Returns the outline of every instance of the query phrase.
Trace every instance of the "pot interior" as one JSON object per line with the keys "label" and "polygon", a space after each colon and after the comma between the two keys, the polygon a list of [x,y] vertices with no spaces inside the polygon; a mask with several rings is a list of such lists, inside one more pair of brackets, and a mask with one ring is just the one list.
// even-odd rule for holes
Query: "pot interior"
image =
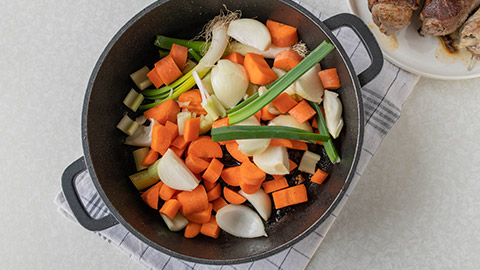
{"label": "pot interior", "polygon": [[100,194],[117,219],[132,232],[152,247],[184,259],[207,263],[228,263],[243,262],[271,254],[285,247],[319,222],[343,189],[355,157],[359,130],[358,103],[354,74],[350,65],[346,64],[342,55],[338,50],[333,51],[321,63],[323,67],[337,67],[343,87],[338,90],[343,103],[345,125],[340,137],[335,143],[343,162],[330,168],[330,178],[321,185],[307,184],[309,202],[291,207],[288,212],[276,221],[268,223],[267,228],[268,237],[253,239],[240,239],[222,232],[218,240],[200,235],[193,239],[185,239],[182,232],[174,234],[167,229],[157,211],[150,208],[143,202],[128,176],[136,171],[131,152],[134,148],[123,145],[124,135],[114,127],[124,114],[134,115],[121,103],[123,99],[134,85],[128,75],[146,65],[151,68],[155,62],[159,60],[158,49],[152,44],[157,34],[189,39],[195,37],[206,23],[220,12],[224,3],[229,10],[241,10],[244,18],[255,18],[264,22],[268,19],[279,21],[297,27],[300,39],[312,49],[322,41],[332,36],[322,23],[318,24],[295,8],[299,6],[288,1],[266,0],[262,1],[226,0],[218,1],[213,0],[200,2],[185,0],[174,0],[154,3],[126,25],[111,42],[97,64],[91,79],[85,100],[83,125],[84,147],[87,162],[92,176]]}

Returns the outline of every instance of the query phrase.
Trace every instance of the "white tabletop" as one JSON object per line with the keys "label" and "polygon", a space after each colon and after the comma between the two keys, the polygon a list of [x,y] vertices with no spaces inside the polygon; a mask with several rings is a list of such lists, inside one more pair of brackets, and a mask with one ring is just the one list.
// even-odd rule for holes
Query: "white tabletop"
{"label": "white tabletop", "polygon": [[[0,86],[0,103],[4,112],[0,122],[2,129],[0,142],[2,178],[0,202],[0,269],[143,269],[124,254],[95,235],[70,222],[58,214],[52,200],[60,189],[60,176],[66,166],[82,155],[80,124],[82,103],[87,82],[96,60],[114,33],[131,17],[153,1],[149,0],[125,1],[34,1],[21,0],[17,1],[3,1],[0,5]],[[480,269],[480,145],[478,141],[480,130],[480,79],[461,81],[445,81],[421,79],[405,105],[402,117],[387,136],[340,215],[310,264],[308,269],[397,269],[401,268],[424,269]],[[307,0],[328,15],[347,10],[346,0]]]}

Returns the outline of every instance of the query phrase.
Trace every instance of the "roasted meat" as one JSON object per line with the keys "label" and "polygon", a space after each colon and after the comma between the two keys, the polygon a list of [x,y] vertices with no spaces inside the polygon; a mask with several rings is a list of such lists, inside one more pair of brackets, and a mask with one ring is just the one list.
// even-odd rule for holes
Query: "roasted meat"
{"label": "roasted meat", "polygon": [[480,8],[470,17],[468,19],[465,23],[460,30],[460,39],[459,48],[466,48],[480,61]]}
{"label": "roasted meat", "polygon": [[467,19],[469,14],[476,9],[477,9],[480,4],[480,0],[426,0],[422,11],[419,18],[423,21],[423,24],[420,33],[424,36],[441,36],[450,34],[460,27]]}
{"label": "roasted meat", "polygon": [[391,35],[400,30],[404,28],[408,25],[413,14],[414,10],[418,9],[420,4],[421,0],[368,0],[368,7],[372,14],[372,18],[374,22],[379,28],[381,32],[387,35]]}

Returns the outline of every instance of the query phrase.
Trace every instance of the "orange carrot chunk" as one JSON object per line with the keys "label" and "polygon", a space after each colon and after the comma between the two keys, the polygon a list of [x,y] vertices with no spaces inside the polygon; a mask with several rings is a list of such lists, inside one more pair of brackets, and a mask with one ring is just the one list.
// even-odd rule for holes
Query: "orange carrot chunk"
{"label": "orange carrot chunk", "polygon": [[208,208],[204,210],[194,213],[190,215],[184,216],[191,222],[197,223],[201,224],[209,222],[212,212],[212,204],[209,204]]}
{"label": "orange carrot chunk", "polygon": [[215,158],[213,158],[202,176],[205,182],[216,182],[219,178],[224,167],[224,164]]}
{"label": "orange carrot chunk", "polygon": [[212,123],[212,129],[215,128],[219,127],[228,126],[229,124],[229,118],[227,117],[223,118],[217,120]]}
{"label": "orange carrot chunk", "polygon": [[188,149],[188,154],[194,154],[199,157],[202,158],[222,158],[223,154],[222,150],[220,146],[217,142],[213,142],[211,137],[209,136],[200,136],[199,138],[191,142]]}
{"label": "orange carrot chunk", "polygon": [[203,184],[207,192],[211,190],[216,187],[217,183],[218,182],[214,182],[204,181]]}
{"label": "orange carrot chunk", "polygon": [[166,128],[166,127],[159,124],[155,124],[152,129],[151,140],[151,149],[156,152],[160,153],[163,156],[168,149],[171,143],[171,138],[168,132],[170,131]]}
{"label": "orange carrot chunk", "polygon": [[198,174],[206,170],[209,165],[209,162],[201,158],[200,158],[193,154],[188,154],[185,160],[186,167],[187,166],[194,174]]}
{"label": "orange carrot chunk", "polygon": [[337,70],[336,68],[333,68],[329,69],[323,70],[318,73],[318,75],[324,88],[332,90],[337,89],[341,87],[340,81]]}
{"label": "orange carrot chunk", "polygon": [[223,57],[223,59],[227,59],[235,63],[242,65],[244,64],[244,56],[237,52],[232,52]]}
{"label": "orange carrot chunk", "polygon": [[170,139],[172,143],[177,137],[178,135],[178,128],[177,124],[176,124],[172,122],[167,120],[166,124],[165,122],[165,126],[168,130],[168,134],[170,135]]}
{"label": "orange carrot chunk", "polygon": [[170,50],[169,54],[173,59],[176,64],[181,71],[184,67],[187,60],[188,54],[188,48],[184,46],[176,44],[172,44],[171,50]]}
{"label": "orange carrot chunk", "polygon": [[221,172],[221,177],[225,183],[226,183],[231,186],[240,186],[240,182],[242,181],[241,177],[240,166],[234,166],[236,167],[231,167],[223,169],[222,174]]}
{"label": "orange carrot chunk", "polygon": [[303,60],[302,56],[301,56],[296,52],[292,50],[288,49],[280,52],[275,55],[273,67],[280,68],[288,71],[292,69]]}
{"label": "orange carrot chunk", "polygon": [[178,148],[174,146],[170,146],[172,147],[168,147],[180,158],[182,158],[183,153],[185,152],[185,148],[181,149]]}
{"label": "orange carrot chunk", "polygon": [[217,183],[217,184],[214,188],[207,192],[207,194],[209,202],[213,201],[217,199],[221,196],[222,191],[220,183]]}
{"label": "orange carrot chunk", "polygon": [[186,227],[184,233],[184,237],[187,238],[193,238],[197,236],[200,232],[201,226],[201,224],[190,222],[189,222]]}
{"label": "orange carrot chunk", "polygon": [[144,192],[141,196],[145,203],[154,209],[158,209],[159,193],[160,188],[163,186],[163,182],[159,182]]}
{"label": "orange carrot chunk", "polygon": [[258,168],[255,164],[249,161],[244,161],[240,166],[240,170],[242,178],[242,180],[245,184],[252,185],[256,185],[260,184],[264,181],[266,177],[266,173],[262,170]]}
{"label": "orange carrot chunk", "polygon": [[213,201],[212,202],[213,210],[216,212],[225,206],[229,204],[221,197],[219,197],[219,198]]}
{"label": "orange carrot chunk", "polygon": [[291,140],[285,139],[273,138],[275,139],[271,139],[270,145],[275,146],[283,146],[288,148],[292,148],[293,146]]}
{"label": "orange carrot chunk", "polygon": [[185,149],[188,144],[188,142],[186,142],[183,136],[182,134],[182,136],[178,136],[172,141],[171,145],[178,148],[179,149]]}
{"label": "orange carrot chunk", "polygon": [[294,107],[290,110],[288,112],[297,122],[302,123],[306,122],[316,114],[316,111],[309,105],[307,101],[303,100],[300,102]]}
{"label": "orange carrot chunk", "polygon": [[154,85],[156,88],[160,88],[163,84],[163,82],[161,78],[158,75],[157,71],[154,69],[151,70],[151,71],[147,73],[147,76]]}
{"label": "orange carrot chunk", "polygon": [[226,143],[225,147],[229,154],[236,160],[243,163],[244,162],[249,161],[249,159],[247,155],[246,155],[238,149],[238,143],[235,141],[232,142],[227,144]]}
{"label": "orange carrot chunk", "polygon": [[261,121],[261,117],[262,113],[260,109],[259,111],[254,114],[255,118],[257,118],[258,121]]}
{"label": "orange carrot chunk", "polygon": [[322,184],[329,174],[324,171],[319,169],[317,169],[315,173],[311,177],[311,181],[318,184]]}
{"label": "orange carrot chunk", "polygon": [[147,154],[143,160],[141,164],[143,166],[147,167],[153,164],[158,159],[159,155],[159,153],[151,149],[147,152]]}
{"label": "orange carrot chunk", "polygon": [[176,189],[173,189],[166,185],[162,185],[159,191],[159,195],[162,200],[167,201],[171,199],[177,191]]}
{"label": "orange carrot chunk", "polygon": [[286,113],[293,108],[298,104],[298,102],[288,94],[284,92],[283,93],[276,97],[272,102],[275,107],[283,114]]}
{"label": "orange carrot chunk", "polygon": [[200,232],[202,234],[216,239],[217,238],[218,238],[220,231],[220,229],[216,221],[216,219],[214,215],[212,215],[210,221],[207,223],[202,224]]}
{"label": "orange carrot chunk", "polygon": [[303,185],[299,185],[280,190],[272,193],[272,195],[274,203],[276,209],[279,209],[288,206],[305,202],[308,200],[307,193],[305,185],[301,184]]}
{"label": "orange carrot chunk", "polygon": [[205,210],[209,207],[208,198],[207,194],[203,185],[198,185],[194,190],[190,191],[183,191],[177,194],[177,199],[181,205],[180,212],[185,216],[191,215],[191,214]]}
{"label": "orange carrot chunk", "polygon": [[158,75],[166,86],[170,84],[182,76],[182,73],[180,69],[175,62],[172,56],[171,55],[167,55],[167,56],[161,59],[157,62],[155,64],[155,71],[156,69]]}
{"label": "orange carrot chunk", "polygon": [[177,115],[180,111],[180,108],[176,101],[170,99],[144,112],[144,114],[147,119],[151,119],[152,118],[157,121],[161,124],[163,125],[165,124],[167,120],[172,122],[176,122],[177,116]]}
{"label": "orange carrot chunk", "polygon": [[250,82],[255,84],[262,85],[267,85],[276,80],[277,76],[273,71],[265,60],[261,55],[253,53],[246,53],[244,60],[244,66],[246,70],[249,77]]}
{"label": "orange carrot chunk", "polygon": [[190,142],[195,140],[199,137],[200,123],[200,117],[198,117],[191,119],[187,120],[184,126],[184,134],[183,134],[185,142]]}
{"label": "orange carrot chunk", "polygon": [[170,199],[165,202],[159,211],[161,213],[167,216],[171,219],[175,219],[174,218],[178,211],[180,207],[180,203],[176,200],[174,199]]}
{"label": "orange carrot chunk", "polygon": [[291,150],[292,149],[300,150],[304,150],[304,151],[308,150],[308,147],[306,143],[301,141],[295,140],[291,140],[292,144]]}
{"label": "orange carrot chunk", "polygon": [[298,42],[297,28],[278,22],[270,20],[267,20],[266,25],[270,33],[273,44],[279,47],[288,47],[293,45]]}
{"label": "orange carrot chunk", "polygon": [[244,181],[243,180],[240,184],[240,188],[247,194],[252,194],[256,192],[261,188],[262,182],[257,183],[259,184],[253,184],[255,185],[248,184]]}
{"label": "orange carrot chunk", "polygon": [[268,121],[273,119],[278,115],[273,114],[268,111],[267,106],[263,107],[260,111],[261,111],[261,119],[265,121]]}
{"label": "orange carrot chunk", "polygon": [[262,186],[263,188],[266,193],[271,193],[288,187],[288,183],[285,177],[283,177],[281,178],[268,181],[262,183]]}
{"label": "orange carrot chunk", "polygon": [[206,115],[207,113],[201,104],[202,100],[201,96],[200,91],[199,89],[192,89],[182,94],[178,97],[179,105],[182,109],[188,109],[189,112]]}
{"label": "orange carrot chunk", "polygon": [[292,172],[296,167],[297,169],[298,165],[296,163],[289,159],[289,171]]}
{"label": "orange carrot chunk", "polygon": [[245,202],[246,200],[246,198],[239,194],[235,191],[227,187],[224,187],[223,192],[223,193],[225,200],[232,204],[241,204]]}

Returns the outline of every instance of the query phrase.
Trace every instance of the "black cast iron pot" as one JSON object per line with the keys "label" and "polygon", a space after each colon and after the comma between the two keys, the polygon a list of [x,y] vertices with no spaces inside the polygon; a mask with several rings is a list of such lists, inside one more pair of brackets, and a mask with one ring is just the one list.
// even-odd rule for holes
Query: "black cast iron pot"
{"label": "black cast iron pot", "polygon": [[[96,231],[106,229],[120,222],[133,234],[153,248],[181,259],[210,264],[230,264],[247,262],[274,254],[290,246],[306,236],[321,224],[335,208],[342,197],[353,176],[359,156],[363,134],[363,110],[360,89],[379,73],[383,64],[382,54],[371,32],[357,17],[347,14],[341,14],[322,21],[302,7],[290,0],[207,0],[199,2],[188,0],[157,1],[144,9],[119,30],[101,55],[92,73],[85,96],[82,118],[82,132],[84,156],[68,167],[62,177],[62,187],[68,202],[80,224],[87,229]],[[122,100],[133,85],[128,75],[145,65],[152,66],[158,59],[158,51],[153,45],[154,37],[158,34],[189,39],[197,35],[204,24],[218,14],[224,3],[229,10],[241,10],[244,18],[255,17],[261,21],[271,19],[298,27],[299,37],[312,49],[326,39],[335,45],[336,49],[321,62],[323,67],[337,67],[343,87],[338,90],[344,106],[344,129],[335,143],[343,162],[332,167],[329,178],[324,184],[309,189],[309,202],[290,207],[289,213],[266,227],[269,237],[250,239],[235,238],[223,232],[217,240],[202,236],[191,239],[184,238],[182,233],[174,233],[169,231],[156,211],[146,206],[128,177],[135,169],[130,149],[122,143],[125,136],[114,127],[127,110],[122,104]],[[98,192],[112,214],[98,220],[92,219],[81,205],[73,181],[74,177],[87,167]],[[371,65],[357,77],[347,55],[331,31],[344,26],[353,29],[363,42],[372,60]]]}

